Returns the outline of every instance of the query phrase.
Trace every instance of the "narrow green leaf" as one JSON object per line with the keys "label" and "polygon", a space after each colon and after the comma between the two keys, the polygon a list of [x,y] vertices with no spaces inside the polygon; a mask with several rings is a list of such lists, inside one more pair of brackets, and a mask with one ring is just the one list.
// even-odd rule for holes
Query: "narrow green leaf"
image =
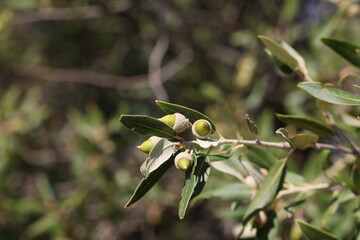
{"label": "narrow green leaf", "polygon": [[292,56],[288,51],[284,49],[285,48],[272,39],[268,37],[264,36],[258,36],[258,38],[262,41],[265,46],[272,54],[275,57],[280,61],[284,63],[291,68],[294,69],[298,66],[298,62],[297,59]]}
{"label": "narrow green leaf", "polygon": [[244,225],[254,216],[261,210],[271,203],[276,196],[279,190],[281,189],[283,181],[285,177],[286,167],[286,160],[278,160],[275,164],[269,171],[268,175],[264,179],[259,189],[254,198],[249,205],[244,215]]}
{"label": "narrow green leaf", "polygon": [[335,104],[348,105],[360,105],[360,96],[340,89],[329,87],[325,87],[322,83],[316,82],[302,82],[297,85],[297,86],[316,98],[327,102]]}
{"label": "narrow green leaf", "polygon": [[133,194],[125,206],[125,208],[126,208],[133,204],[142,198],[158,181],[171,166],[173,166],[174,162],[174,156],[171,157],[171,158],[164,163],[158,168],[156,170],[149,174],[149,176],[142,179],[135,190]]}
{"label": "narrow green leaf", "polygon": [[345,59],[354,65],[358,67],[360,67],[360,56],[358,52],[360,49],[360,47],[350,43],[340,40],[333,38],[322,38],[321,41],[326,45],[343,57]]}
{"label": "narrow green leaf", "polygon": [[257,136],[258,136],[258,127],[252,119],[250,118],[249,114],[246,114],[245,117],[246,122],[248,127],[251,132]]}
{"label": "narrow green leaf", "polygon": [[172,138],[177,135],[176,134],[175,130],[171,128],[171,127],[159,120],[155,118],[149,116],[141,115],[121,115],[120,118],[120,122],[125,126],[133,131],[138,134],[146,136],[157,136],[163,138]]}
{"label": "narrow green leaf", "polygon": [[295,126],[299,128],[306,129],[311,131],[321,136],[332,136],[334,135],[333,131],[330,127],[319,121],[314,119],[298,116],[292,115],[276,114],[277,118],[281,121],[287,124]]}
{"label": "narrow green leaf", "polygon": [[303,150],[307,148],[314,147],[317,142],[319,138],[317,135],[309,134],[296,134],[295,136],[291,138],[294,148],[298,149]]}
{"label": "narrow green leaf", "polygon": [[339,240],[337,237],[327,232],[307,223],[300,220],[296,220],[297,224],[299,225],[302,232],[309,240]]}
{"label": "narrow green leaf", "polygon": [[195,122],[196,120],[203,119],[209,121],[212,127],[213,131],[217,130],[216,129],[215,125],[210,118],[196,110],[190,109],[190,108],[175,104],[162,101],[156,100],[156,104],[163,110],[168,114],[179,113],[183,114],[185,117],[189,119],[191,123]]}
{"label": "narrow green leaf", "polygon": [[185,215],[190,200],[200,194],[207,180],[210,170],[209,164],[205,161],[205,157],[197,157],[199,158],[194,157],[194,162],[193,166],[191,170],[186,172],[186,178],[184,186],[181,194],[182,198],[179,204],[179,210],[178,214],[180,219],[183,219]]}
{"label": "narrow green leaf", "polygon": [[248,199],[251,195],[252,193],[252,189],[248,186],[246,184],[240,183],[234,183],[236,184],[231,184],[227,185],[214,189],[212,189],[202,193],[196,197],[196,200],[203,199],[212,199],[220,201],[240,201]]}
{"label": "narrow green leaf", "polygon": [[254,163],[263,168],[269,169],[270,168],[276,163],[277,159],[269,150],[264,150],[266,149],[256,146],[247,146],[247,147],[249,150],[246,155],[249,160]]}

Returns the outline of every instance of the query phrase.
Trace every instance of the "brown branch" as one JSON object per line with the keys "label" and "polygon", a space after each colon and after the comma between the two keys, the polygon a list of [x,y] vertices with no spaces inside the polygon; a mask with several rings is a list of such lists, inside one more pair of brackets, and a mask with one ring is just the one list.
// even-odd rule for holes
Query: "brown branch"
{"label": "brown branch", "polygon": [[[219,140],[219,144],[241,144],[246,146],[249,145],[255,145],[260,146],[277,148],[284,149],[290,149],[292,148],[288,142],[273,142],[254,140],[247,140],[227,139],[223,138]],[[359,157],[359,154],[351,149],[348,148],[340,145],[336,145],[320,143],[315,143],[314,148],[318,150],[322,150],[323,149],[336,151],[354,155]],[[196,140],[189,143],[192,144],[197,144]]]}
{"label": "brown branch", "polygon": [[[35,78],[42,80],[58,82],[68,82],[92,85],[99,87],[112,88],[121,90],[125,90],[147,88],[149,87],[148,79],[148,75],[141,75],[125,77],[106,74],[85,70],[73,69],[55,68],[40,66],[30,66],[18,65],[13,67],[14,74],[22,77]],[[155,70],[161,72],[161,80],[164,82],[170,80],[192,60],[192,52],[188,49],[184,49],[179,55],[179,56],[165,64],[161,69]]]}
{"label": "brown branch", "polygon": [[169,39],[165,36],[161,36],[158,40],[150,55],[149,60],[149,85],[151,88],[156,98],[157,99],[165,101],[169,100],[168,99],[168,95],[165,89],[162,84],[161,75],[161,63],[164,56],[168,48],[169,44]]}
{"label": "brown branch", "polygon": [[12,24],[24,24],[43,21],[55,21],[64,20],[87,19],[97,18],[109,14],[114,14],[122,12],[128,10],[131,6],[128,2],[123,0],[113,1],[107,4],[103,5],[96,5],[80,7],[68,8],[56,8],[42,9],[34,11],[20,12],[15,12],[12,20]]}

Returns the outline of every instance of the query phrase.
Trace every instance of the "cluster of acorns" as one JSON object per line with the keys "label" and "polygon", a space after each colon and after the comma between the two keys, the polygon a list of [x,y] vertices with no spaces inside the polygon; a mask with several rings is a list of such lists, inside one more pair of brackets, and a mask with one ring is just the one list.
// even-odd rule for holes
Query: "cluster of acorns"
{"label": "cluster of acorns", "polygon": [[[185,116],[179,113],[172,114],[166,115],[159,119],[161,121],[173,128],[177,133],[180,133],[190,128],[191,128],[194,136],[199,139],[206,139],[213,131],[212,127],[210,122],[204,119],[200,119],[196,121],[192,124]],[[192,155],[187,151],[179,153],[175,158],[174,161],[176,168],[180,170],[185,171],[191,166],[193,161]],[[142,143],[138,148],[145,153],[149,154],[154,147],[161,138],[153,136],[147,140]]]}

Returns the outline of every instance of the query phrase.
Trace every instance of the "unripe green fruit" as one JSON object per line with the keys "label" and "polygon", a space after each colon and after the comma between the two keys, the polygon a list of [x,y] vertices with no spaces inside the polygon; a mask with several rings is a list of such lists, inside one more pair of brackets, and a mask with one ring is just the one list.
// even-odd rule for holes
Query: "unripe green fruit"
{"label": "unripe green fruit", "polygon": [[178,133],[182,132],[191,127],[191,124],[189,120],[183,115],[179,113],[177,113],[173,114],[165,115],[164,117],[160,118],[160,120],[171,127]]}
{"label": "unripe green fruit", "polygon": [[159,137],[153,136],[148,139],[149,140],[144,141],[141,145],[137,147],[139,149],[145,153],[149,154],[156,144],[160,139]]}
{"label": "unripe green fruit", "polygon": [[192,131],[195,136],[200,139],[204,139],[208,137],[212,132],[212,128],[210,123],[206,120],[205,119],[201,119],[194,122],[194,123],[192,127]]}
{"label": "unripe green fruit", "polygon": [[185,171],[191,167],[193,159],[192,160],[192,155],[186,152],[181,152],[183,153],[180,153],[176,156],[174,161],[176,168],[182,171]]}
{"label": "unripe green fruit", "polygon": [[160,117],[160,121],[161,121],[170,126],[170,127],[174,127],[176,118],[175,114],[168,114],[170,115],[166,115],[161,118]]}

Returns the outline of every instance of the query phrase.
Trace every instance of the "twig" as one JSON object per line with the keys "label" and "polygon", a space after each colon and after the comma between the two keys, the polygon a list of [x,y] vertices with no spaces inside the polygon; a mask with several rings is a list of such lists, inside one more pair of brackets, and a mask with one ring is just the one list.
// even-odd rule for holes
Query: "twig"
{"label": "twig", "polygon": [[306,192],[323,189],[326,189],[330,187],[330,184],[328,183],[322,183],[314,185],[310,185],[303,187],[296,187],[280,191],[278,195],[277,194],[277,199],[279,199],[286,195],[294,194],[297,193],[302,192]]}
{"label": "twig", "polygon": [[107,14],[114,14],[122,12],[128,10],[131,6],[128,2],[123,0],[113,1],[109,3],[102,5],[95,5],[80,7],[70,8],[53,8],[43,9],[35,11],[19,12],[15,12],[12,20],[12,24],[25,24],[43,21],[54,21],[65,20],[84,19],[88,19],[97,18],[103,16]]}
{"label": "twig", "polygon": [[169,45],[169,41],[168,37],[164,36],[163,36],[158,39],[158,40],[149,58],[149,84],[156,98],[157,99],[166,101],[168,100],[168,96],[166,91],[162,84],[163,83],[161,79],[161,63],[164,56],[167,50]]}
{"label": "twig", "polygon": [[[227,139],[220,139],[218,144],[232,144],[236,143],[238,144],[242,144],[246,146],[256,145],[260,146],[277,148],[284,149],[290,149],[292,148],[288,142],[270,142],[266,141],[250,140]],[[330,150],[332,150],[345,153],[350,154],[357,156],[359,156],[359,154],[358,153],[353,151],[353,150],[343,146],[337,145],[328,144],[320,143],[316,143],[313,148],[319,150],[325,149]],[[197,144],[196,140],[189,143],[192,144]]]}

